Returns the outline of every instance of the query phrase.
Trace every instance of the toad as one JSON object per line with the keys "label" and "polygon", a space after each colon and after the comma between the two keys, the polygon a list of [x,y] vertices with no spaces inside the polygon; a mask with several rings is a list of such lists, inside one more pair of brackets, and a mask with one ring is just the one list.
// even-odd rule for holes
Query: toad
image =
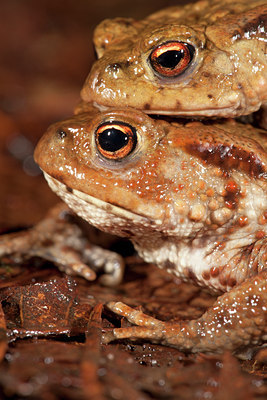
{"label": "toad", "polygon": [[92,110],[51,126],[40,141],[35,151],[35,157],[52,189],[81,217],[98,228],[130,239],[141,257],[146,261],[154,263],[186,281],[191,281],[220,294],[212,307],[199,319],[190,321],[165,322],[146,315],[121,303],[109,303],[108,307],[116,313],[125,317],[136,326],[117,328],[103,334],[104,343],[119,339],[144,339],[194,352],[220,352],[226,349],[235,351],[244,347],[263,343],[267,339],[266,310],[267,241],[266,156],[267,140],[262,131],[232,120],[220,122],[193,122],[183,123],[153,119],[140,111],[129,109],[113,109],[103,112]]}
{"label": "toad", "polygon": [[[84,102],[93,102],[101,109],[112,106],[128,106],[137,108],[149,114],[197,117],[236,117],[249,114],[258,110],[265,110],[267,102],[266,21],[267,5],[265,0],[240,1],[202,0],[188,5],[167,8],[155,13],[140,22],[126,17],[103,21],[95,30],[94,41],[99,60],[95,62],[81,92],[81,96]],[[267,127],[266,111],[262,113],[262,127]]]}

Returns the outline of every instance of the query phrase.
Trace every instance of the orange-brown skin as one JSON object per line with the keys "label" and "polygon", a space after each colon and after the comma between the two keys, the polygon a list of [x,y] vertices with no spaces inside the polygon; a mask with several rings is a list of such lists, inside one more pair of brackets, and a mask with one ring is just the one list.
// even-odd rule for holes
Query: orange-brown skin
{"label": "orange-brown skin", "polygon": [[[141,326],[114,330],[104,335],[105,342],[118,338],[142,338],[192,351],[220,352],[224,349],[236,350],[248,345],[261,343],[266,340],[266,272],[267,256],[266,223],[267,219],[266,180],[266,137],[262,131],[231,121],[204,124],[197,122],[182,124],[151,119],[141,112],[129,109],[115,109],[100,113],[92,107],[90,111],[51,126],[36,148],[35,157],[44,172],[49,184],[77,214],[99,228],[131,239],[140,255],[147,261],[155,263],[185,280],[191,280],[214,291],[225,292],[209,310],[199,320],[174,324],[159,321],[135,311],[120,303],[112,303],[108,305],[114,312],[126,316],[131,322]],[[116,161],[119,153],[114,152],[106,158],[96,137],[103,129],[103,124],[117,125],[121,123],[136,129],[137,144],[129,154]]]}
{"label": "orange-brown skin", "polygon": [[[129,106],[142,110],[149,114],[158,114],[206,117],[233,117],[249,114],[267,105],[267,58],[266,53],[267,31],[267,6],[265,0],[239,1],[203,0],[198,2],[164,9],[141,21],[123,18],[117,18],[113,20],[104,20],[95,30],[94,40],[99,59],[93,66],[81,92],[81,96],[84,102],[93,102],[100,107]],[[190,44],[195,50],[192,60],[177,76],[172,76],[171,68],[165,77],[151,66],[150,56],[161,44],[177,41]],[[263,126],[267,123],[263,116]]]}

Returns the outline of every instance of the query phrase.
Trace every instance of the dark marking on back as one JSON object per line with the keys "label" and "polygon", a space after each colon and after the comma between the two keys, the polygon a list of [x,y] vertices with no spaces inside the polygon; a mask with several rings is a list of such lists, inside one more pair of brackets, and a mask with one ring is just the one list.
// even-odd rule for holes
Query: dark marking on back
{"label": "dark marking on back", "polygon": [[[250,18],[244,19],[245,24],[243,27],[243,31],[247,33],[255,34],[261,31],[262,29],[265,33],[266,32],[267,20],[267,6],[265,6],[265,10],[259,15],[257,15],[257,13],[253,13],[253,10],[251,10],[252,18],[251,20]],[[253,14],[254,14],[254,18],[253,19]]]}
{"label": "dark marking on back", "polygon": [[267,15],[267,5],[262,5],[250,10],[240,14],[240,15],[235,22],[234,18],[232,22],[235,27],[232,32],[232,36],[235,40],[239,40],[245,38],[249,33],[249,37],[256,35],[266,35]]}
{"label": "dark marking on back", "polygon": [[238,40],[241,39],[241,35],[239,31],[235,30],[232,32],[232,36],[236,39],[234,40]]}
{"label": "dark marking on back", "polygon": [[266,164],[260,159],[256,153],[240,146],[233,144],[217,143],[219,142],[197,141],[196,140],[185,145],[187,152],[200,158],[208,164],[212,164],[218,166],[227,171],[228,170],[236,169],[241,170],[253,177],[258,178],[266,172]]}

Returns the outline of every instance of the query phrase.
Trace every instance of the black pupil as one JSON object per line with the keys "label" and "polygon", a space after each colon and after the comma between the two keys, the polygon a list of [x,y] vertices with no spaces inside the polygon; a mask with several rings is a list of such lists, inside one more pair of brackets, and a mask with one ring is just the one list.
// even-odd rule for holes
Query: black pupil
{"label": "black pupil", "polygon": [[98,139],[99,144],[104,151],[113,152],[117,151],[124,147],[128,142],[129,141],[129,137],[124,133],[120,130],[115,128],[108,128],[99,134]]}
{"label": "black pupil", "polygon": [[184,56],[184,51],[182,50],[168,50],[160,55],[157,59],[157,63],[161,65],[162,67],[170,69],[174,69],[178,64]]}

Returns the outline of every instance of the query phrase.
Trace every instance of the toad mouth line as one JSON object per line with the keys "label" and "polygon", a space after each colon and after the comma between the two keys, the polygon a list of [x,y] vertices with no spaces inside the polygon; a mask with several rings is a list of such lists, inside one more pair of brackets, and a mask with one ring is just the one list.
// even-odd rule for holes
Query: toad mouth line
{"label": "toad mouth line", "polygon": [[50,187],[60,186],[61,190],[74,196],[77,198],[82,200],[92,205],[97,208],[109,213],[111,213],[115,216],[121,217],[123,219],[132,221],[133,219],[137,222],[141,224],[148,225],[161,225],[161,220],[156,220],[152,222],[148,217],[134,213],[120,206],[120,207],[108,202],[102,200],[80,191],[76,189],[70,189],[63,183],[54,178],[50,175],[43,171],[44,176],[48,183]]}
{"label": "toad mouth line", "polygon": [[[238,103],[233,106],[229,106],[214,108],[209,108],[210,115],[207,116],[207,108],[203,109],[190,109],[190,111],[182,110],[170,110],[170,111],[159,109],[161,110],[152,110],[148,109],[143,111],[152,117],[157,115],[164,119],[164,116],[172,117],[172,118],[175,123],[177,117],[190,117],[190,119],[199,118],[197,117],[204,118],[217,117],[223,117],[225,114],[225,112],[233,112],[239,108],[240,104]],[[103,112],[107,111],[111,109],[110,107],[99,104],[97,102],[93,102],[93,106],[97,108],[99,111]],[[194,113],[198,113],[195,116]]]}

